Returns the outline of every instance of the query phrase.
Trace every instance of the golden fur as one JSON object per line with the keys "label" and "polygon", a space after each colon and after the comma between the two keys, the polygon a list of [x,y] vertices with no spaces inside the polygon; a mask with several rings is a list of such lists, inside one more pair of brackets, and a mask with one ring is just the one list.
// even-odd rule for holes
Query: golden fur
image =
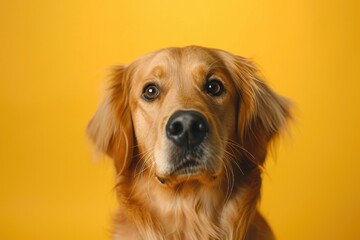
{"label": "golden fur", "polygon": [[[266,156],[269,143],[286,125],[290,116],[289,101],[273,92],[260,78],[255,66],[247,59],[219,50],[191,46],[183,48],[168,48],[145,56],[126,66],[119,66],[115,68],[106,97],[88,126],[88,134],[97,149],[113,158],[117,174],[116,190],[119,203],[119,209],[115,220],[114,239],[231,239],[263,240],[274,239],[272,232],[266,222],[257,210],[261,184],[261,172]],[[189,168],[184,167],[185,174],[171,170],[176,158],[186,162],[188,158],[180,158],[176,152],[189,152],[177,146],[167,137],[165,129],[175,111],[195,111],[203,115],[209,129],[203,141],[192,153],[191,159],[200,162],[203,166],[194,172]],[[203,87],[215,78],[213,87],[224,87],[223,91],[217,96]],[[144,98],[144,89],[151,84],[157,87],[149,90],[151,99]],[[155,97],[151,95],[156,89],[160,90]]]}

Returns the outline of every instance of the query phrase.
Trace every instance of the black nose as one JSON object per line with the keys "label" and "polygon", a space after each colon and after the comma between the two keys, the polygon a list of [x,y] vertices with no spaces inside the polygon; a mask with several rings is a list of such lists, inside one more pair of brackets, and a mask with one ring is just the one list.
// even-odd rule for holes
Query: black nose
{"label": "black nose", "polygon": [[203,140],[209,131],[209,127],[207,121],[204,116],[200,113],[195,111],[178,111],[173,114],[170,118],[166,126],[166,131],[168,139],[172,140],[175,144],[181,147],[187,147],[191,149],[199,145]]}

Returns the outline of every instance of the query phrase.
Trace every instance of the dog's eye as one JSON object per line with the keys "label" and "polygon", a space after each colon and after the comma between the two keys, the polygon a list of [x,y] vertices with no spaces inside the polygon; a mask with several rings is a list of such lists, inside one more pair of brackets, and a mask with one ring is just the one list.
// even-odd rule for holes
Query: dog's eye
{"label": "dog's eye", "polygon": [[225,89],[223,84],[220,80],[216,79],[211,79],[213,80],[210,80],[206,83],[205,88],[206,92],[211,95],[215,96],[219,96],[223,94]]}
{"label": "dog's eye", "polygon": [[151,102],[158,98],[160,94],[160,92],[159,88],[156,84],[152,83],[151,83],[147,85],[146,85],[143,90],[142,95],[143,99],[149,102]]}

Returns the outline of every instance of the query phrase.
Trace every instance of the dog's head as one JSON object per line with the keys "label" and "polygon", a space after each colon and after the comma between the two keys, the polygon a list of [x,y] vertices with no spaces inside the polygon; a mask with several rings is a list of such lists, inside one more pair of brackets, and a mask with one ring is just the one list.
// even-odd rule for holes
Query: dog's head
{"label": "dog's head", "polygon": [[124,174],[131,170],[148,172],[163,183],[168,181],[199,180],[203,182],[210,182],[227,173],[226,169],[232,166],[240,167],[244,163],[262,165],[265,159],[269,141],[285,126],[290,115],[288,101],[274,93],[260,78],[256,68],[249,60],[220,50],[191,46],[192,47],[164,49],[141,58],[127,66],[120,66],[115,69],[107,95],[88,127],[88,133],[96,148],[114,159],[118,174]]}

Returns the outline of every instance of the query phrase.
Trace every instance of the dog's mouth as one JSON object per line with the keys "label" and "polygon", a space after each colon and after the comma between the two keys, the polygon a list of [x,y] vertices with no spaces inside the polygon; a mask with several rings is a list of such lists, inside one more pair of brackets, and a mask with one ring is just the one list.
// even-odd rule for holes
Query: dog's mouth
{"label": "dog's mouth", "polygon": [[173,166],[171,170],[171,174],[170,175],[178,176],[179,175],[184,175],[191,176],[197,174],[198,174],[206,169],[206,164],[204,158],[203,160],[204,155],[203,151],[199,149],[194,149],[196,150],[187,150],[181,153],[181,152],[175,155],[174,160]]}
{"label": "dog's mouth", "polygon": [[181,160],[181,162],[176,165],[173,169],[171,175],[186,175],[190,176],[198,173],[203,169],[205,168],[204,164],[201,164],[199,160],[194,158],[185,158]]}
{"label": "dog's mouth", "polygon": [[[197,181],[198,180],[203,181],[213,180],[217,178],[215,172],[209,163],[202,154],[191,152],[193,153],[188,153],[184,155],[182,154],[176,155],[179,157],[174,157],[174,163],[172,167],[170,172],[164,176],[157,176],[158,181],[163,184],[178,183],[193,181]],[[181,159],[178,155],[182,155]]]}

